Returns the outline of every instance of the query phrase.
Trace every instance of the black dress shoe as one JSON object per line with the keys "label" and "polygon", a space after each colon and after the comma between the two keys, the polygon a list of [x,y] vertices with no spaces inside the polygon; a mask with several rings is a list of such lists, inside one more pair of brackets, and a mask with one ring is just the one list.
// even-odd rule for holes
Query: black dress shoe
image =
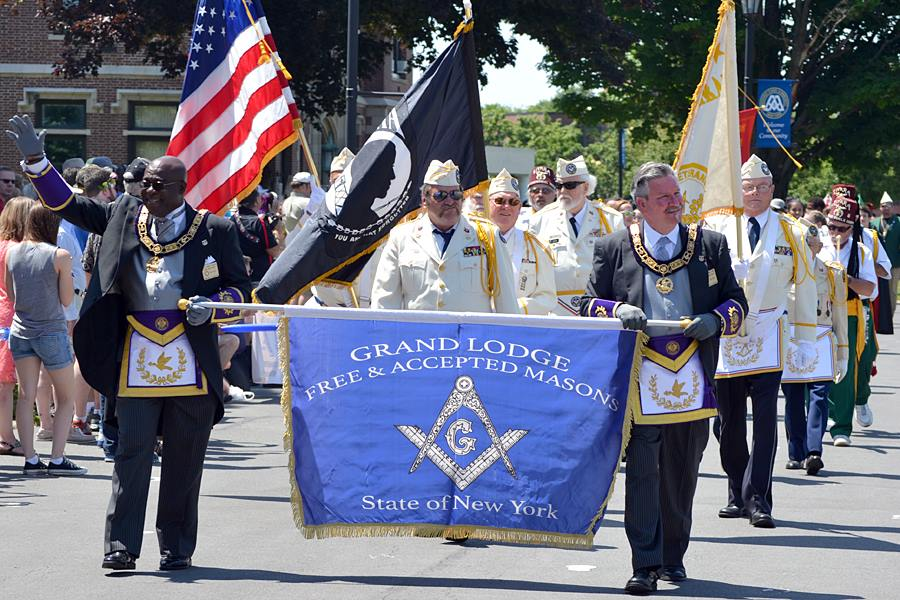
{"label": "black dress shoe", "polygon": [[676,566],[668,566],[660,569],[658,573],[659,579],[671,582],[679,582],[687,579],[686,571],[684,567]]}
{"label": "black dress shoe", "polygon": [[629,579],[624,588],[626,592],[632,595],[646,595],[657,590],[657,582],[658,576],[656,570],[646,569],[639,569],[633,572],[633,576]]}
{"label": "black dress shoe", "polygon": [[762,528],[775,528],[776,526],[774,520],[770,514],[760,510],[755,510],[750,517],[750,524],[755,527]]}
{"label": "black dress shoe", "polygon": [[825,466],[820,455],[813,454],[806,458],[805,465],[806,473],[809,475],[815,475]]}
{"label": "black dress shoe", "polygon": [[735,504],[731,503],[719,510],[718,515],[721,518],[739,518],[748,516],[747,510],[743,507],[738,506]]}
{"label": "black dress shoe", "polygon": [[803,466],[801,461],[795,460],[790,460],[786,462],[785,468],[789,470],[800,470]]}
{"label": "black dress shoe", "polygon": [[137,558],[126,551],[115,551],[105,555],[102,562],[102,568],[116,570],[133,570],[136,568],[135,559]]}
{"label": "black dress shoe", "polygon": [[192,566],[192,562],[191,557],[184,557],[168,555],[163,555],[160,560],[159,569],[164,571],[171,570],[181,570],[186,569]]}

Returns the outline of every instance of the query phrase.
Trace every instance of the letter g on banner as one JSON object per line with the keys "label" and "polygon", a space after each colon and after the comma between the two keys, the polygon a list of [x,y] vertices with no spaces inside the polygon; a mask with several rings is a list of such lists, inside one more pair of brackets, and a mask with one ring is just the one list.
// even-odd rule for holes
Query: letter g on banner
{"label": "letter g on banner", "polygon": [[457,445],[456,435],[458,431],[467,434],[472,432],[472,425],[470,421],[465,419],[456,419],[448,428],[445,438],[450,449],[458,456],[464,456],[475,450],[476,440],[470,437],[462,437],[458,440],[462,445]]}

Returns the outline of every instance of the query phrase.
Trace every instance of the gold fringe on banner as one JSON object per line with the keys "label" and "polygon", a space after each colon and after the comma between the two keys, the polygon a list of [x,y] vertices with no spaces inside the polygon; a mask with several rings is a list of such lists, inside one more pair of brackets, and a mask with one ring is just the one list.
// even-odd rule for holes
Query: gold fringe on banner
{"label": "gold fringe on banner", "polygon": [[584,534],[567,534],[520,529],[513,529],[466,525],[362,523],[355,524],[341,523],[314,526],[305,524],[302,497],[296,477],[296,458],[293,451],[292,394],[290,371],[290,350],[289,317],[282,317],[278,325],[279,360],[283,376],[281,405],[285,429],[282,446],[289,454],[289,476],[291,488],[291,506],[295,525],[307,539],[324,539],[332,537],[443,537],[480,539],[491,542],[548,546],[569,549],[590,550],[593,546],[593,528],[602,516],[614,490],[617,473],[631,435],[634,402],[639,402],[639,373],[642,347],[649,337],[639,332],[631,367],[629,393],[623,425],[623,436],[618,460],[613,468],[610,490]]}

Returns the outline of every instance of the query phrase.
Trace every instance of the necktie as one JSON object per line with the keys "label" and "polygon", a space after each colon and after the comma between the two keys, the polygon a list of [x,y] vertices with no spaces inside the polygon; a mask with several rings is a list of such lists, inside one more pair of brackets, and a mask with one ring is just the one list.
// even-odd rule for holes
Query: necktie
{"label": "necktie", "polygon": [[655,254],[658,261],[665,262],[671,258],[671,252],[670,247],[672,243],[670,239],[666,237],[661,237],[656,244]]}
{"label": "necktie", "polygon": [[154,218],[155,226],[155,233],[157,242],[165,244],[173,240],[175,236],[174,228],[175,224],[173,220],[166,218]]}
{"label": "necktie", "polygon": [[441,256],[443,256],[449,244],[454,232],[452,229],[445,232],[434,228],[434,233],[440,235],[443,241],[441,249]]}
{"label": "necktie", "polygon": [[575,235],[575,237],[577,237],[579,232],[576,218],[573,216],[569,218],[569,221],[571,225]]}
{"label": "necktie", "polygon": [[751,250],[753,252],[759,240],[760,234],[760,225],[758,221],[753,217],[749,217],[749,230],[748,234]]}

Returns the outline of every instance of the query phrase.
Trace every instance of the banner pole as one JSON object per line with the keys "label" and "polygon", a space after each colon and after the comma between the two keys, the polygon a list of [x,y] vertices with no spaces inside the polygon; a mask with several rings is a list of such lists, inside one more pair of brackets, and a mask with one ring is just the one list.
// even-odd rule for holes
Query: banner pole
{"label": "banner pole", "polygon": [[[527,326],[551,329],[568,329],[619,330],[623,329],[621,321],[616,318],[594,318],[505,314],[408,310],[355,309],[351,308],[305,306],[255,303],[251,304],[219,302],[191,302],[183,298],[178,304],[179,310],[185,310],[192,306],[204,308],[279,313],[289,317],[324,318],[347,320],[371,320],[444,323],[479,323],[505,325]],[[685,321],[651,319],[647,321],[647,326],[681,330],[685,325]]]}

